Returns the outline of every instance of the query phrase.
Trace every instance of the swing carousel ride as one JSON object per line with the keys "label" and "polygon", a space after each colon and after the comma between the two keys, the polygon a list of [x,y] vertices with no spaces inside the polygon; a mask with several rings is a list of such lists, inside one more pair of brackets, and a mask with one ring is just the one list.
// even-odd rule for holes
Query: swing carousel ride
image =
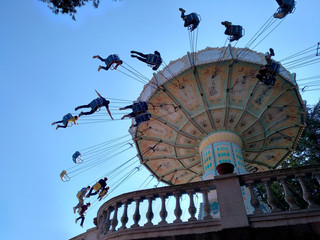
{"label": "swing carousel ride", "polygon": [[[286,68],[301,66],[319,61],[302,58],[290,61],[308,52],[313,46],[278,62],[270,58],[274,53],[272,48],[269,53],[265,54],[252,50],[275,29],[269,30],[275,22],[293,11],[296,2],[291,1],[291,10],[282,15],[281,8],[264,25],[243,48],[236,48],[237,41],[244,35],[244,28],[227,21],[220,23],[226,27],[225,33],[230,45],[216,48],[209,47],[200,51],[196,51],[198,25],[201,18],[195,13],[184,15],[185,10],[179,9],[184,17],[185,25],[189,30],[190,52],[178,59],[172,61],[167,65],[156,50],[157,55],[151,56],[134,51],[130,52],[140,55],[135,57],[157,69],[161,63],[163,70],[155,71],[151,80],[135,70],[116,54],[117,62],[103,60],[99,55],[95,57],[109,64],[104,69],[116,70],[146,84],[136,102],[138,107],[132,107],[133,115],[125,115],[133,119],[128,135],[117,138],[74,153],[71,160],[77,165],[63,171],[59,174],[63,181],[68,181],[74,176],[104,163],[108,159],[120,154],[135,145],[138,154],[105,174],[110,179],[133,166],[138,156],[140,165],[127,172],[125,176],[112,185],[114,189],[140,170],[140,166],[145,166],[158,181],[170,185],[194,182],[213,178],[221,173],[219,169],[224,165],[232,165],[232,171],[238,174],[267,171],[278,167],[294,150],[305,126],[305,107],[300,95],[295,73],[289,72]],[[252,47],[259,37],[263,39],[259,43]],[[151,59],[161,59],[161,61],[147,62]],[[315,47],[318,57],[319,43]],[[188,19],[188,15],[197,17]],[[127,100],[113,99],[121,102]],[[233,46],[230,43],[237,40]],[[86,116],[79,119],[86,120]],[[111,65],[117,63],[116,67]]]}

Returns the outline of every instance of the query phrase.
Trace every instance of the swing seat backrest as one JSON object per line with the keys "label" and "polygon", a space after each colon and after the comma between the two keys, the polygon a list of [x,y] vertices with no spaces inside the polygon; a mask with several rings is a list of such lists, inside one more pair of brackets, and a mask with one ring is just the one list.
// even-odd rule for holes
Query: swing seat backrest
{"label": "swing seat backrest", "polygon": [[101,184],[99,182],[97,183],[93,186],[93,188],[96,192],[97,191],[101,188]]}
{"label": "swing seat backrest", "polygon": [[286,9],[290,12],[294,9],[295,5],[295,1],[293,0],[283,0],[283,6],[280,6]]}
{"label": "swing seat backrest", "polygon": [[229,31],[230,35],[238,35],[243,36],[243,30],[242,26],[238,25],[230,25],[229,27]]}
{"label": "swing seat backrest", "polygon": [[136,125],[138,125],[143,122],[149,121],[151,117],[151,114],[144,113],[146,114],[143,114],[139,116],[138,115],[135,119],[136,123]]}
{"label": "swing seat backrest", "polygon": [[186,18],[187,25],[196,23],[200,21],[199,17],[197,13],[191,13],[187,15]]}
{"label": "swing seat backrest", "polygon": [[109,55],[105,62],[107,66],[115,62],[121,61],[120,60],[120,59],[118,55],[114,54],[110,55]]}
{"label": "swing seat backrest", "polygon": [[99,193],[99,195],[102,199],[107,193],[107,191],[105,189]]}
{"label": "swing seat backrest", "polygon": [[73,162],[77,164],[77,163],[81,163],[83,161],[82,158],[81,153],[78,151],[76,151],[72,156]]}
{"label": "swing seat backrest", "polygon": [[139,103],[134,103],[132,109],[133,113],[137,114],[142,113],[148,110],[148,106],[146,102],[137,102]]}
{"label": "swing seat backrest", "polygon": [[273,74],[271,75],[275,75],[279,72],[280,66],[280,64],[274,61],[272,61],[268,67],[268,73]]}
{"label": "swing seat backrest", "polygon": [[70,179],[68,175],[67,174],[66,170],[64,170],[60,173],[60,177],[63,182],[69,181]]}
{"label": "swing seat backrest", "polygon": [[71,113],[66,114],[63,118],[62,121],[64,125],[67,125],[68,121],[72,119],[73,117]]}
{"label": "swing seat backrest", "polygon": [[162,61],[160,56],[155,54],[148,54],[147,57],[147,64],[152,65],[157,65],[157,66],[161,65]]}
{"label": "swing seat backrest", "polygon": [[90,106],[92,110],[93,109],[97,107],[101,107],[103,103],[103,99],[102,98],[98,98],[90,102]]}

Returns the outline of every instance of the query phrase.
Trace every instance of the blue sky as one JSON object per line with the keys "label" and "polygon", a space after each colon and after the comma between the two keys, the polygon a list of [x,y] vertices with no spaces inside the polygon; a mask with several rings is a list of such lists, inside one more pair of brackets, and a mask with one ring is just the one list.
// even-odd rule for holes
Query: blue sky
{"label": "blue sky", "polygon": [[[201,15],[202,20],[199,26],[198,50],[208,47],[222,47],[226,39],[221,21],[227,20],[243,26],[246,30],[246,35],[238,42],[237,47],[243,47],[267,20],[277,8],[277,1],[231,0],[203,0],[199,1],[183,0],[170,0],[152,1],[142,0],[102,1],[99,8],[95,9],[89,4],[79,10],[75,22],[68,16],[54,15],[42,2],[35,0],[1,0],[0,5],[0,63],[1,85],[0,89],[1,139],[0,181],[4,192],[0,200],[1,211],[0,220],[1,235],[3,239],[68,239],[93,226],[92,221],[101,203],[88,212],[84,230],[74,223],[75,216],[71,210],[77,201],[75,196],[78,190],[94,181],[136,154],[135,150],[131,149],[101,165],[86,172],[63,184],[59,177],[61,170],[74,166],[71,157],[74,151],[92,146],[128,134],[129,120],[118,120],[121,116],[116,108],[127,105],[111,101],[110,108],[116,120],[90,124],[80,121],[78,126],[56,131],[50,123],[61,119],[67,112],[73,112],[76,106],[89,103],[92,99],[96,98],[95,89],[107,98],[135,100],[143,88],[142,84],[117,71],[97,71],[100,61],[91,57],[99,53],[103,58],[115,52],[127,63],[150,79],[153,71],[144,64],[130,57],[130,51],[135,50],[148,53],[158,50],[167,64],[173,60],[185,55],[190,49],[187,30],[183,26],[178,8],[183,7],[188,12],[196,12]],[[276,53],[275,60],[279,60],[305,49],[320,41],[319,22],[319,0],[298,1],[296,11],[290,15],[267,37],[254,50],[265,53],[272,46]],[[137,190],[149,175],[147,170],[141,169],[139,174],[134,175],[130,180],[116,189],[109,197],[132,191]],[[297,80],[319,75],[319,64],[291,70],[297,73]],[[302,98],[312,105],[319,100],[320,91],[302,92]],[[104,110],[98,114],[99,118],[110,119]],[[152,187],[157,183],[154,179],[147,187]],[[110,178],[110,187],[114,187]]]}

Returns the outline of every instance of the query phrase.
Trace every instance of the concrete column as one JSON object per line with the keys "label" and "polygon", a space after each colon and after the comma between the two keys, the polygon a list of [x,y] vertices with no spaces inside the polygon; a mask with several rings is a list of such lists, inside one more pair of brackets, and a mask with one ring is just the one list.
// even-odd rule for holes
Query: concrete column
{"label": "concrete column", "polygon": [[219,204],[219,208],[220,212],[222,229],[232,228],[245,227],[249,226],[248,220],[247,216],[246,211],[242,197],[242,193],[240,189],[240,184],[237,176],[234,172],[233,174],[222,175],[215,178],[216,182],[216,186],[217,196]]}

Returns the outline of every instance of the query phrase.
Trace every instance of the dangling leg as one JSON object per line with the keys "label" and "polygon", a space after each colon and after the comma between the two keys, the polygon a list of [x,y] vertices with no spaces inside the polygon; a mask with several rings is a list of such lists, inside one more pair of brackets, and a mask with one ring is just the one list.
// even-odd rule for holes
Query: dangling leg
{"label": "dangling leg", "polygon": [[67,127],[67,123],[66,125],[57,125],[56,130],[59,128],[66,128]]}
{"label": "dangling leg", "polygon": [[63,121],[56,121],[58,122],[53,122],[52,125],[54,125],[58,123],[63,123]]}
{"label": "dangling leg", "polygon": [[[131,53],[136,54],[144,58],[147,58],[147,55],[136,51],[131,51]],[[132,55],[131,55],[132,57],[134,56]],[[135,55],[134,57],[136,57]]]}
{"label": "dangling leg", "polygon": [[93,56],[93,58],[98,58],[99,60],[104,62],[106,59],[101,58],[99,55],[95,55],[97,56]]}
{"label": "dangling leg", "polygon": [[90,104],[86,104],[88,105],[82,105],[75,108],[75,111],[79,110],[77,109],[85,108],[89,108],[90,106]]}
{"label": "dangling leg", "polygon": [[143,62],[147,63],[147,59],[146,58],[142,58],[134,55],[131,55],[131,57],[134,57]]}
{"label": "dangling leg", "polygon": [[79,117],[83,115],[90,115],[97,111],[99,108],[100,107],[95,107],[95,108],[88,112],[81,112],[79,115]]}
{"label": "dangling leg", "polygon": [[185,10],[183,8],[179,8],[179,11],[181,11],[181,17],[184,21],[185,16],[184,12],[185,14]]}
{"label": "dangling leg", "polygon": [[84,215],[81,215],[81,221],[80,226],[83,227],[83,224],[85,219]]}
{"label": "dangling leg", "polygon": [[107,71],[109,68],[110,67],[107,67],[99,66],[98,70],[99,72],[102,68],[103,69]]}
{"label": "dangling leg", "polygon": [[122,108],[119,108],[119,110],[131,109],[130,108],[132,109],[133,105],[129,105]]}

